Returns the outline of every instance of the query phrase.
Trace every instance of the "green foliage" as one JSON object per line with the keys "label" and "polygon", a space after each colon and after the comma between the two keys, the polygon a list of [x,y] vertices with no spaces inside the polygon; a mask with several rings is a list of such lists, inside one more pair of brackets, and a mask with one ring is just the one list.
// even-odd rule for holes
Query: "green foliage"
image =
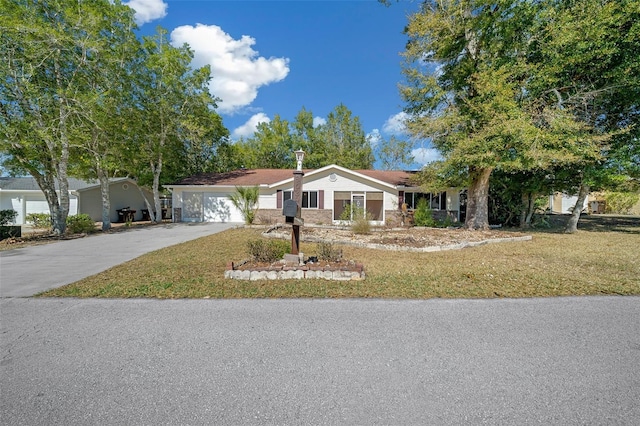
{"label": "green foliage", "polygon": [[50,215],[45,213],[31,213],[26,216],[26,221],[32,224],[33,227],[39,229],[47,229],[51,228],[52,224]]}
{"label": "green foliage", "polygon": [[8,209],[4,210],[0,210],[0,226],[3,226],[8,225],[14,222],[15,218],[18,216],[18,212],[12,209]]}
{"label": "green foliage", "polygon": [[640,194],[628,192],[605,192],[604,196],[606,203],[606,213],[630,214],[631,210],[640,200]]}
{"label": "green foliage", "polygon": [[371,231],[371,226],[370,222],[372,219],[372,214],[359,207],[355,206],[352,204],[348,204],[339,216],[339,221],[351,222],[351,230],[357,234],[369,234]]}
{"label": "green foliage", "polygon": [[414,146],[412,142],[396,138],[396,136],[391,136],[388,140],[381,136],[381,140],[379,142],[377,155],[382,164],[382,168],[385,170],[398,170],[403,166],[407,166],[413,163],[415,159],[411,152]]}
{"label": "green foliage", "polygon": [[362,208],[354,207],[352,210],[352,217],[351,230],[356,234],[365,235],[371,233],[371,226],[370,222],[372,219],[372,214]]}
{"label": "green foliage", "polygon": [[428,206],[426,199],[423,198],[418,201],[418,203],[414,212],[413,222],[415,226],[436,227],[437,223],[433,216],[433,212]]}
{"label": "green foliage", "polygon": [[236,187],[236,193],[230,195],[230,200],[235,207],[240,210],[241,214],[242,214],[246,224],[250,225],[254,222],[256,213],[258,208],[259,193],[259,189],[258,185],[253,187]]}
{"label": "green foliage", "polygon": [[343,259],[343,252],[341,248],[335,247],[332,243],[326,242],[322,242],[317,244],[316,249],[316,255],[320,261],[334,262],[338,262]]}
{"label": "green foliage", "polygon": [[[469,194],[467,221],[477,216],[476,210],[485,208],[489,185],[485,177],[495,171],[509,173],[535,170],[556,172],[563,168],[571,181],[578,180],[578,186],[601,186],[607,173],[637,172],[639,121],[636,102],[640,94],[640,63],[636,58],[640,45],[640,10],[635,2],[590,0],[578,1],[495,2],[442,0],[425,2],[419,12],[410,17],[406,30],[409,40],[406,51],[406,85],[401,89],[410,117],[408,128],[411,135],[429,139],[444,157],[439,166],[426,171],[439,177],[446,186],[459,186],[454,182],[466,177]],[[568,184],[555,179],[561,187]]]}
{"label": "green foliage", "polygon": [[325,123],[314,127],[312,113],[303,107],[292,123],[277,115],[269,123],[260,123],[252,137],[237,142],[235,155],[243,160],[239,161],[236,156],[235,164],[239,162],[247,168],[276,168],[283,169],[295,167],[295,157],[293,152],[298,149],[303,149],[306,153],[304,163],[304,168],[319,168],[333,163],[352,169],[369,169],[373,167],[373,156],[372,149],[359,120],[346,106],[340,104],[329,114]]}
{"label": "green foliage", "polygon": [[247,242],[247,250],[249,255],[253,261],[262,262],[273,262],[282,259],[285,254],[289,252],[291,248],[290,244],[285,241],[272,239],[270,240],[259,239],[255,240],[251,240]]}
{"label": "green foliage", "polygon": [[73,234],[80,233],[87,233],[95,231],[96,229],[95,223],[91,217],[87,214],[80,214],[76,215],[72,215],[67,217],[67,230]]}

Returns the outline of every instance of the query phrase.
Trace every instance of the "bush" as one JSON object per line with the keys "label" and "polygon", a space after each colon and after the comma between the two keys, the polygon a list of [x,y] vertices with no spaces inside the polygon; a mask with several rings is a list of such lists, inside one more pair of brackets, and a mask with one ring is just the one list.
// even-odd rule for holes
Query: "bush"
{"label": "bush", "polygon": [[332,262],[337,262],[341,260],[343,255],[342,249],[337,248],[333,246],[333,244],[325,242],[317,243],[316,254],[318,260]]}
{"label": "bush", "polygon": [[87,214],[79,214],[77,215],[68,216],[66,222],[68,231],[74,234],[79,233],[86,233],[95,231],[96,228],[93,219]]}
{"label": "bush", "polygon": [[260,262],[274,262],[283,258],[285,253],[290,252],[291,245],[285,241],[279,240],[268,240],[260,239],[258,240],[251,240],[247,242],[247,248],[249,256],[255,261]]}
{"label": "bush", "polygon": [[18,216],[18,212],[12,209],[9,209],[5,210],[0,210],[0,226],[3,226],[8,225],[14,222],[15,218]]}
{"label": "bush", "polygon": [[26,222],[31,223],[34,228],[43,229],[48,229],[52,227],[52,222],[49,214],[43,213],[31,213],[26,216]]}
{"label": "bush", "polygon": [[415,226],[437,227],[437,221],[433,218],[433,214],[432,210],[428,207],[426,199],[423,198],[418,201],[418,204],[414,212],[413,222]]}
{"label": "bush", "polygon": [[371,226],[370,221],[372,220],[372,216],[370,212],[366,211],[362,208],[350,205],[348,205],[345,209],[340,215],[339,220],[344,221],[351,221],[351,227],[352,231],[356,234],[369,234],[371,231]]}
{"label": "bush", "polygon": [[632,208],[638,202],[640,198],[640,194],[629,192],[607,192],[604,196],[606,203],[606,213],[630,214]]}
{"label": "bush", "polygon": [[236,187],[236,193],[230,195],[229,199],[232,203],[241,213],[244,219],[246,225],[251,225],[254,221],[258,207],[259,195],[259,186],[254,186],[252,187]]}

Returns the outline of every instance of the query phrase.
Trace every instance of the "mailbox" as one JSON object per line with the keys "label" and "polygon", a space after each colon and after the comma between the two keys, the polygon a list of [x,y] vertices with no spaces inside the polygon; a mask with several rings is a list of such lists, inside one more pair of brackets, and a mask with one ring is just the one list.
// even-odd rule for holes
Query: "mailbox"
{"label": "mailbox", "polygon": [[294,223],[294,218],[299,217],[300,213],[300,208],[296,202],[296,201],[292,199],[284,200],[283,209],[283,214],[286,218],[286,223]]}

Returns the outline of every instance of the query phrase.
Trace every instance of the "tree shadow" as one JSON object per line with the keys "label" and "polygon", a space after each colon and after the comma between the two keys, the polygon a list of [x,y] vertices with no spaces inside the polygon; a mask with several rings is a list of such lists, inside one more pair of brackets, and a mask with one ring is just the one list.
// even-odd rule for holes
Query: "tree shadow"
{"label": "tree shadow", "polygon": [[[592,232],[616,232],[640,235],[640,216],[624,215],[582,214],[578,223],[578,230]],[[544,215],[538,223],[533,227],[525,231],[529,232],[548,233],[563,233],[566,225],[571,215],[551,214],[553,215]]]}

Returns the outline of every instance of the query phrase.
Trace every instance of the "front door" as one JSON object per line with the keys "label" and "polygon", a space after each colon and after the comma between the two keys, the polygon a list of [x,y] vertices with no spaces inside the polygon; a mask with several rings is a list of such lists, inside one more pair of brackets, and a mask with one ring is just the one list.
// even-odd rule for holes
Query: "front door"
{"label": "front door", "polygon": [[360,219],[360,218],[364,217],[365,209],[365,198],[364,194],[352,194],[352,220]]}

